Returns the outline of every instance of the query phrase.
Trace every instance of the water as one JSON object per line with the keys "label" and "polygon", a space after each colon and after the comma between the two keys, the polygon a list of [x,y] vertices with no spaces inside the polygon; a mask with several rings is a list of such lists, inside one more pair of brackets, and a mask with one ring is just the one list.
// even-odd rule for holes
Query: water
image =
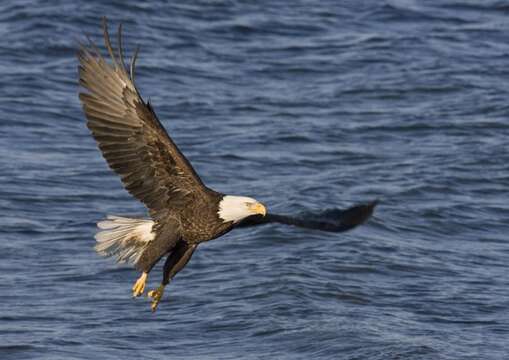
{"label": "water", "polygon": [[[509,167],[509,89],[506,81],[509,74],[509,6],[499,1],[448,1],[280,2],[266,1],[162,2],[52,2],[29,0],[0,3],[0,234],[0,359],[8,359],[452,359],[509,359],[508,201]],[[95,223],[107,214],[143,213],[143,208],[123,190],[117,177],[107,168],[86,128],[77,96],[76,43],[87,34],[99,42],[101,15],[108,15],[112,27],[123,21],[128,53],[141,43],[137,83],[145,99],[150,98],[165,126],[209,186],[227,193],[254,196],[275,212],[294,214],[349,205],[378,198],[382,201],[371,221],[349,233],[332,234],[275,225],[240,230],[201,246],[192,260],[169,287],[157,313],[151,315],[147,299],[131,300],[129,291],[137,275],[132,269],[98,257],[93,251]],[[156,286],[161,276],[159,267],[154,269],[149,286]]]}

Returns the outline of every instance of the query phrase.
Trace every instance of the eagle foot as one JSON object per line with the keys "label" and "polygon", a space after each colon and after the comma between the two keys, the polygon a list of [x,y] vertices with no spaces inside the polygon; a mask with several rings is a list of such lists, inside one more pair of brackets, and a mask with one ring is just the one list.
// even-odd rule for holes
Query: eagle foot
{"label": "eagle foot", "polygon": [[155,312],[160,301],[164,293],[164,291],[165,285],[162,285],[162,284],[156,289],[148,292],[148,296],[152,298],[151,307],[152,312]]}
{"label": "eagle foot", "polygon": [[142,274],[137,280],[132,288],[133,293],[133,297],[137,297],[143,294],[145,287],[146,282],[148,274],[145,272],[142,273]]}

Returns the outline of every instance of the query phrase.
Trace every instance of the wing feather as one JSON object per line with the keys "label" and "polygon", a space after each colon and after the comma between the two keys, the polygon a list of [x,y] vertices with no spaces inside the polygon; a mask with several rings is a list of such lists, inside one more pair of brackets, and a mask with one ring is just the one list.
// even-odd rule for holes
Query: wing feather
{"label": "wing feather", "polygon": [[318,213],[307,213],[297,217],[269,213],[265,217],[259,216],[251,216],[242,221],[237,227],[246,227],[260,225],[270,223],[279,223],[296,226],[304,228],[313,229],[331,232],[342,232],[350,230],[362,224],[370,218],[379,200],[376,200],[366,204],[359,204],[346,209],[334,209],[328,210]]}
{"label": "wing feather", "polygon": [[91,40],[88,45],[82,45],[78,53],[80,84],[86,91],[79,94],[88,122],[87,124],[109,166],[119,175],[127,191],[143,203],[156,218],[161,211],[171,210],[178,211],[176,205],[172,210],[172,204],[182,205],[182,201],[188,202],[206,194],[208,190],[187,160],[166,132],[157,118],[150,104],[143,101],[134,83],[134,66],[138,52],[138,48],[133,56],[128,74],[123,57],[121,26],[118,32],[117,56],[111,44],[105,19],[103,19],[103,29],[105,46],[111,59],[111,65],[102,57],[99,50]]}

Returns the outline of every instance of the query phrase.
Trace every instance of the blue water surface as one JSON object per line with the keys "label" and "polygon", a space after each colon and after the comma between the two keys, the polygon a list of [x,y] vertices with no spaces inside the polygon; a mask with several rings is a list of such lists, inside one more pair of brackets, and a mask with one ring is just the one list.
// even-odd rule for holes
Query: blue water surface
{"label": "blue water surface", "polygon": [[[81,1],[3,0],[0,5],[0,359],[509,359],[509,201],[509,5],[506,1],[415,0],[365,1]],[[267,204],[272,212],[292,214],[353,205],[378,198],[382,201],[370,222],[346,234],[332,234],[275,225],[238,230],[201,246],[187,267],[174,279],[157,313],[151,314],[148,299],[131,299],[130,289],[138,274],[131,268],[97,256],[93,250],[95,223],[108,214],[145,213],[142,205],[132,199],[106,165],[86,127],[78,96],[76,49],[86,35],[101,43],[100,18],[107,15],[112,28],[124,23],[126,53],[131,54],[138,43],[141,47],[136,81],[143,96],[151,100],[160,119],[208,185],[221,192],[253,196]],[[149,287],[157,286],[162,270],[154,268]]]}

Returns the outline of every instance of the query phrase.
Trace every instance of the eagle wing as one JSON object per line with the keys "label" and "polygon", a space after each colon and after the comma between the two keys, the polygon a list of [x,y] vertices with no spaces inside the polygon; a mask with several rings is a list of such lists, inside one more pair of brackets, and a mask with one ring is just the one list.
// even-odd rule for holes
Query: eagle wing
{"label": "eagle wing", "polygon": [[307,213],[297,217],[269,213],[264,217],[257,215],[249,217],[242,221],[237,227],[247,227],[271,223],[280,223],[310,229],[332,232],[343,232],[348,231],[362,224],[370,218],[373,213],[375,208],[378,203],[378,199],[366,204],[359,204],[346,209],[334,209],[328,210],[318,213]]}
{"label": "eagle wing", "polygon": [[170,208],[175,211],[194,198],[200,193],[205,193],[207,189],[195,171],[162,126],[149,103],[144,102],[134,84],[134,67],[138,50],[133,57],[130,66],[130,74],[127,73],[123,58],[121,34],[121,25],[118,31],[118,47],[116,56],[112,48],[105,19],[103,19],[104,42],[112,61],[112,65],[108,64],[91,41],[88,46],[81,45],[78,56],[80,62],[79,69],[80,85],[88,91],[79,94],[88,121],[87,126],[91,131],[104,157],[109,165],[121,178],[125,188],[148,208],[152,217],[158,218]]}

